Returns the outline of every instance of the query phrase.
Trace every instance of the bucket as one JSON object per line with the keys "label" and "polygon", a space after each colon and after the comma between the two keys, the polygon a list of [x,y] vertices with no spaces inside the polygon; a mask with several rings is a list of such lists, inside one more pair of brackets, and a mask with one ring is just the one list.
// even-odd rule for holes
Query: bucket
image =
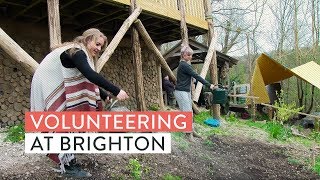
{"label": "bucket", "polygon": [[226,89],[216,88],[218,89],[214,89],[212,92],[213,96],[212,103],[215,104],[225,104],[227,100],[227,93]]}

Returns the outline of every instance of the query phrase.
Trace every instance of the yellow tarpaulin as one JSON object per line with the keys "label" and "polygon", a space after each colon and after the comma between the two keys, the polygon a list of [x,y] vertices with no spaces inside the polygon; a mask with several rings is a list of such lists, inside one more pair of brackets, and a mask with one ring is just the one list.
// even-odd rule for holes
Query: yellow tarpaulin
{"label": "yellow tarpaulin", "polygon": [[311,84],[320,89],[320,65],[313,61],[307,63],[292,69],[290,70],[297,76]]}
{"label": "yellow tarpaulin", "polygon": [[264,54],[263,54],[258,57],[253,74],[252,78],[251,85],[253,96],[260,97],[256,101],[256,103],[269,103],[270,101],[267,91],[265,86],[291,77],[295,75],[296,76],[304,80],[320,89],[320,66],[316,63],[312,61],[305,64],[297,67],[290,70]]}

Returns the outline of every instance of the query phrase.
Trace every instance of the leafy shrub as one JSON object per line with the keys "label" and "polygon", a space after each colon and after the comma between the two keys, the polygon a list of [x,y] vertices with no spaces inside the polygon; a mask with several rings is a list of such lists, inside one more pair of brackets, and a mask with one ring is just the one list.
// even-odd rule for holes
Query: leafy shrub
{"label": "leafy shrub", "polygon": [[24,123],[23,123],[16,125],[12,126],[8,129],[7,134],[4,140],[7,141],[13,142],[17,142],[21,141],[25,139],[25,136]]}
{"label": "leafy shrub", "polygon": [[298,108],[296,108],[296,104],[294,103],[286,104],[284,101],[283,95],[283,91],[282,91],[278,94],[279,100],[275,102],[275,106],[277,107],[277,111],[275,113],[276,120],[283,124],[283,122],[287,121],[292,117],[302,110],[304,108],[303,106]]}

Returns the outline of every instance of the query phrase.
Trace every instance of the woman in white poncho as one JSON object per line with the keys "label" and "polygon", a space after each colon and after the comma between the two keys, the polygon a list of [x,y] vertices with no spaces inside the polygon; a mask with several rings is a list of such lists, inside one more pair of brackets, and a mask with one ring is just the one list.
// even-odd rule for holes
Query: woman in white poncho
{"label": "woman in white poncho", "polygon": [[[31,111],[93,111],[102,110],[102,106],[101,99],[106,100],[108,95],[104,90],[105,90],[110,92],[120,100],[128,99],[127,93],[116,86],[97,73],[95,70],[95,61],[99,58],[100,52],[107,46],[107,39],[105,35],[97,29],[92,28],[87,30],[80,36],[76,37],[73,42],[65,43],[47,55],[40,64],[33,77],[31,87],[31,97],[30,99]],[[47,154],[48,157],[60,165],[60,172],[75,177],[87,177],[91,175],[84,171],[75,162],[74,154]]]}

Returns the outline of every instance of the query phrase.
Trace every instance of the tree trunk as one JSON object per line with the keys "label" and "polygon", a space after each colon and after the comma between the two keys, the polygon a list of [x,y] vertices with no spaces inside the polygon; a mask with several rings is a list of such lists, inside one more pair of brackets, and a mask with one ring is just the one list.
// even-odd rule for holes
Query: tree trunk
{"label": "tree trunk", "polygon": [[[301,65],[301,61],[299,45],[298,36],[298,26],[297,21],[298,11],[297,0],[294,0],[294,28],[293,26],[294,32],[294,37],[295,49],[296,63],[297,67],[299,65]],[[297,78],[297,82],[298,100],[298,106],[301,107],[303,106],[303,100],[304,94],[302,84],[302,80],[299,78]]]}

